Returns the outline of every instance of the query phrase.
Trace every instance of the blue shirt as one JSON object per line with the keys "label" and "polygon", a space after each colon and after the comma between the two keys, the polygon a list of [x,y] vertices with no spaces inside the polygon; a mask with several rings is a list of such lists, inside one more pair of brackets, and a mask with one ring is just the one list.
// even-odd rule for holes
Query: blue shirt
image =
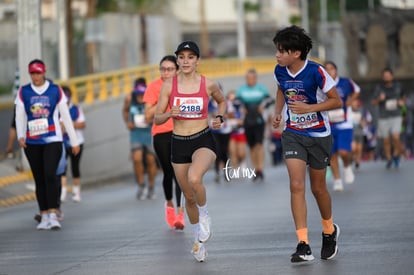
{"label": "blue shirt", "polygon": [[22,87],[18,95],[23,103],[27,117],[27,121],[26,142],[29,144],[45,144],[56,141],[62,141],[62,136],[59,123],[57,106],[63,98],[63,94],[57,85],[51,83],[50,85],[44,93],[40,95],[33,90],[30,84],[28,84]]}
{"label": "blue shirt", "polygon": [[[327,98],[326,93],[335,86],[335,82],[324,69],[321,65],[306,59],[304,67],[295,74],[291,73],[286,66],[276,65],[274,72],[275,79],[284,94],[286,104],[291,101],[301,101],[310,104],[316,104],[325,101]],[[306,136],[319,137],[329,136],[331,132],[328,116],[326,111],[320,112],[312,112],[304,114],[295,114],[287,107],[285,116],[285,130],[297,134]]]}
{"label": "blue shirt", "polygon": [[265,98],[269,97],[268,91],[266,87],[260,84],[256,84],[255,86],[249,86],[245,84],[238,89],[236,93],[236,98],[242,102],[246,109],[247,113],[244,119],[244,127],[251,128],[249,127],[254,127],[258,125],[264,124],[263,116],[259,112],[259,107]]}
{"label": "blue shirt", "polygon": [[[145,103],[138,103],[132,97],[131,103],[129,107],[129,118],[131,122],[133,122],[135,127],[130,131],[130,140],[131,144],[138,143],[142,145],[148,145],[146,146],[152,145],[151,125],[145,124]],[[134,95],[131,96],[134,97]]]}
{"label": "blue shirt", "polygon": [[[351,129],[353,128],[353,124],[352,119],[349,118],[348,111],[348,107],[346,106],[346,102],[349,97],[351,97],[354,92],[359,94],[360,90],[360,87],[350,79],[348,78],[343,78],[341,77],[336,79],[336,90],[342,101],[342,106],[341,110],[343,115],[342,121],[332,122],[331,120],[331,127],[337,129],[341,130],[342,129]],[[334,112],[335,110],[331,111]]]}
{"label": "blue shirt", "polygon": [[264,86],[260,84],[256,84],[255,86],[249,86],[245,84],[238,89],[236,94],[236,98],[240,99],[246,107],[251,104],[256,105],[260,105],[260,104],[263,100],[265,98],[269,96],[268,89]]}
{"label": "blue shirt", "polygon": [[[72,121],[77,121],[80,115],[80,110],[78,106],[73,104],[69,107],[69,111]],[[63,137],[63,141],[66,147],[71,147],[69,137],[70,136],[66,133],[64,133]]]}

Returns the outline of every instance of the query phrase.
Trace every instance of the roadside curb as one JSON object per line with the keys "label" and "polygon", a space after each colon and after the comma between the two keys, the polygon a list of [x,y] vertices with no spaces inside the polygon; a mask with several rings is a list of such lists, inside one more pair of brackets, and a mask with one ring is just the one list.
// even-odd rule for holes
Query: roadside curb
{"label": "roadside curb", "polygon": [[[0,188],[3,188],[11,185],[29,181],[33,180],[33,176],[31,171],[29,170],[30,171],[25,171],[20,173],[8,176],[2,177],[0,177]],[[34,200],[36,197],[34,192],[30,192],[23,194],[14,196],[6,199],[1,199],[0,202],[0,208],[5,207],[6,207],[18,204],[25,202]]]}
{"label": "roadside curb", "polygon": [[5,109],[13,109],[14,104],[13,99],[7,99],[9,98],[4,99],[1,95],[0,97],[0,110]]}
{"label": "roadside curb", "polygon": [[7,199],[0,200],[0,207],[7,207],[15,205],[26,202],[35,200],[36,198],[35,192],[30,192],[22,195],[18,195]]}
{"label": "roadside curb", "polygon": [[[9,186],[16,184],[23,184],[33,180],[33,176],[30,169],[29,170],[17,174],[3,177],[0,177],[0,189]],[[27,202],[31,201],[36,200],[36,196],[35,192],[31,191],[29,192],[17,195],[8,197],[9,198],[0,199],[0,209],[5,208]],[[94,188],[99,186],[103,186],[113,184],[118,182],[119,179],[132,177],[130,173],[127,174],[114,177],[108,178],[106,180],[92,181],[82,183],[82,190],[86,190]],[[72,185],[68,185],[67,188],[68,193],[72,193]]]}
{"label": "roadside curb", "polygon": [[13,184],[26,181],[33,180],[33,176],[31,171],[26,171],[13,175],[2,177],[0,177],[0,188]]}

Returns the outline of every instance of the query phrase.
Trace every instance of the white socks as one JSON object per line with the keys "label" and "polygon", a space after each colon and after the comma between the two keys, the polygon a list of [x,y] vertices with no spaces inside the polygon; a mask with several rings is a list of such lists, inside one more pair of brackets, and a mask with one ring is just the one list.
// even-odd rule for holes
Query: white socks
{"label": "white socks", "polygon": [[199,211],[199,215],[200,217],[204,217],[208,216],[208,212],[207,203],[203,206],[201,206],[197,205]]}
{"label": "white socks", "polygon": [[190,224],[190,226],[193,232],[194,236],[194,240],[195,242],[197,241],[198,243],[199,227],[199,223],[195,223],[197,224]]}

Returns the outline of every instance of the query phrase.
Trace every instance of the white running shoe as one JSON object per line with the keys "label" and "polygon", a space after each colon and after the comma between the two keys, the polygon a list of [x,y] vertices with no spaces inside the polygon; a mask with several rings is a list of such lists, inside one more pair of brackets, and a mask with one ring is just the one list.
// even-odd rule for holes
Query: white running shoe
{"label": "white running shoe", "polygon": [[211,235],[211,220],[209,216],[204,216],[206,217],[199,217],[199,233],[198,238],[200,242],[204,243],[208,241],[210,239]]}
{"label": "white running shoe", "polygon": [[150,200],[152,200],[156,198],[155,191],[154,192],[154,187],[150,188],[152,187],[149,187],[148,190],[146,198]]}
{"label": "white running shoe", "polygon": [[73,194],[72,200],[75,202],[80,202],[81,200],[80,194]]}
{"label": "white running shoe", "polygon": [[41,220],[39,224],[38,224],[36,228],[38,229],[36,230],[46,230],[50,229],[49,224],[49,218],[48,214],[42,214],[41,216]]}
{"label": "white running shoe", "polygon": [[57,213],[50,213],[49,216],[49,228],[52,230],[59,230],[61,229],[61,225],[56,214]]}
{"label": "white running shoe", "polygon": [[344,179],[345,183],[350,184],[352,184],[354,182],[355,178],[354,174],[352,170],[352,166],[350,164],[348,167],[344,167]]}
{"label": "white running shoe", "polygon": [[57,218],[59,222],[63,221],[64,215],[64,214],[59,208],[56,213]]}
{"label": "white running shoe", "polygon": [[198,242],[196,241],[193,246],[193,248],[191,252],[195,259],[199,262],[204,262],[207,257],[207,251],[203,243]]}
{"label": "white running shoe", "polygon": [[73,195],[72,200],[75,202],[80,202],[81,200],[80,191],[80,187],[78,186],[74,186],[73,189]]}
{"label": "white running shoe", "polygon": [[63,186],[62,185],[61,196],[60,198],[61,202],[65,202],[67,194],[67,189],[65,185],[65,187]]}
{"label": "white running shoe", "polygon": [[138,188],[137,194],[136,196],[138,200],[144,200],[145,198],[145,187],[140,185]]}
{"label": "white running shoe", "polygon": [[334,181],[333,190],[336,191],[343,191],[344,188],[343,187],[342,179],[335,179]]}

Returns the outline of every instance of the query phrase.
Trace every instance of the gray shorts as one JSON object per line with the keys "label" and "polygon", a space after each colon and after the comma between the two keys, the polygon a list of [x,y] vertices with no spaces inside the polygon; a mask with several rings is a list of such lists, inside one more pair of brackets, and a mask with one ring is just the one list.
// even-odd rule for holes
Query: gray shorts
{"label": "gray shorts", "polygon": [[282,134],[282,144],[283,152],[285,159],[293,158],[302,160],[306,162],[311,168],[316,169],[324,169],[329,165],[330,161],[333,140],[331,135],[324,137],[314,137],[304,136],[285,131]]}
{"label": "gray shorts", "polygon": [[400,134],[401,130],[402,121],[402,117],[400,116],[396,116],[398,117],[384,118],[379,118],[378,121],[378,128],[377,133],[379,138],[384,138],[388,137],[392,134]]}
{"label": "gray shorts", "polygon": [[131,152],[134,152],[138,150],[144,150],[146,154],[147,153],[150,153],[155,155],[155,152],[153,148],[153,145],[146,145],[136,142],[133,143],[132,142],[130,146]]}
{"label": "gray shorts", "polygon": [[363,129],[359,127],[354,127],[353,130],[353,141],[357,143],[363,143],[364,137]]}

